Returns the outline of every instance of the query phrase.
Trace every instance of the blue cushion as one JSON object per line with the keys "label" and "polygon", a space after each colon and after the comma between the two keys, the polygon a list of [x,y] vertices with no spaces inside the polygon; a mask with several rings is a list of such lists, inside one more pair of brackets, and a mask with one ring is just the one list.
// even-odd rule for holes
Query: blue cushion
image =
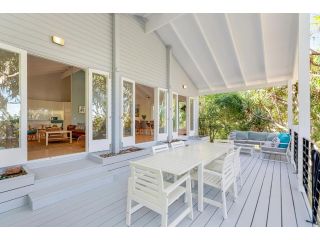
{"label": "blue cushion", "polygon": [[287,148],[290,141],[290,135],[287,133],[280,133],[279,132],[278,137],[280,141],[280,143],[278,147],[281,148]]}
{"label": "blue cushion", "polygon": [[267,139],[267,133],[263,132],[256,132],[250,131],[248,134],[248,138],[249,140],[258,141],[266,141]]}
{"label": "blue cushion", "polygon": [[237,131],[236,134],[236,140],[248,140],[248,132],[246,131]]}

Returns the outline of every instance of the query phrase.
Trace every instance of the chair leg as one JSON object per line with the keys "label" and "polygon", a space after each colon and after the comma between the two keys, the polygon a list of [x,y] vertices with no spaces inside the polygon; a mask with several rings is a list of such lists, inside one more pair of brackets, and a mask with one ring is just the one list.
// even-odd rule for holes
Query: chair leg
{"label": "chair leg", "polygon": [[225,191],[222,191],[222,200],[223,206],[222,207],[223,215],[224,219],[227,219],[227,211],[226,198]]}
{"label": "chair leg", "polygon": [[166,207],[166,208],[163,212],[161,218],[161,227],[167,227],[168,225],[168,207]]}
{"label": "chair leg", "polygon": [[130,226],[131,224],[131,215],[132,201],[130,197],[128,195],[127,202],[127,207],[126,218],[126,222],[127,226]]}
{"label": "chair leg", "polygon": [[238,196],[237,183],[236,178],[235,181],[233,185],[234,197],[234,202],[236,200]]}
{"label": "chair leg", "polygon": [[186,194],[185,194],[188,199],[188,207],[190,210],[189,218],[192,220],[193,220],[193,212],[192,197],[191,181],[189,178],[186,183]]}

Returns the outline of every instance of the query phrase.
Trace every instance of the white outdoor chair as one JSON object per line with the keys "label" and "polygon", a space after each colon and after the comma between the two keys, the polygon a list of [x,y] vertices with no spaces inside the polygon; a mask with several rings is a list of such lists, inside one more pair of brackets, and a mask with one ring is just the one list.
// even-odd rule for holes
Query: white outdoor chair
{"label": "white outdoor chair", "polygon": [[[235,147],[234,154],[235,152],[234,158],[234,162],[235,174],[236,178],[239,178],[240,184],[241,187],[242,185],[241,166],[241,162],[240,157],[241,147]],[[209,164],[205,166],[206,169],[221,173],[222,171],[224,160],[224,158],[220,158],[215,160]]]}
{"label": "white outdoor chair", "polygon": [[185,147],[185,142],[183,141],[178,141],[176,142],[172,142],[171,144],[171,148],[174,149],[178,148]]}
{"label": "white outdoor chair", "polygon": [[[227,219],[226,193],[233,185],[233,189],[234,199],[238,198],[237,197],[237,188],[235,170],[235,166],[234,161],[236,152],[232,152],[226,156],[223,162],[222,168],[221,172],[211,170],[206,167],[204,168],[203,175],[204,184],[216,188],[220,189],[222,194],[222,203],[208,198],[204,198],[204,202],[205,202],[214,206],[222,208],[224,219]],[[193,173],[191,176],[192,180],[197,180],[198,178],[197,173]]]}
{"label": "white outdoor chair", "polygon": [[[144,206],[160,214],[161,214],[161,226],[168,226],[168,209],[171,204],[184,194],[187,196],[187,209],[182,212],[169,226],[175,226],[188,215],[193,220],[192,198],[191,191],[191,182],[190,175],[188,174],[183,175],[177,182],[171,183],[163,181],[162,171],[143,166],[138,163],[131,163],[131,176],[129,177],[128,184],[127,209],[126,218],[126,223],[129,227],[131,224],[131,215],[142,207]],[[132,208],[132,201],[139,203]],[[185,183],[186,187],[180,186]]]}
{"label": "white outdoor chair", "polygon": [[[275,160],[276,162],[276,159],[270,159],[271,155],[277,155],[281,157],[282,156],[284,156],[287,162],[290,162],[290,147],[291,141],[289,141],[287,148],[282,148],[276,147],[266,146],[266,144],[261,145],[260,155],[260,159],[265,160]],[[269,154],[269,159],[265,158],[265,154],[266,155]],[[281,161],[281,158],[280,159]]]}
{"label": "white outdoor chair", "polygon": [[160,144],[162,145],[157,145],[152,147],[152,150],[153,154],[161,152],[168,151],[169,149],[169,148],[168,144]]}

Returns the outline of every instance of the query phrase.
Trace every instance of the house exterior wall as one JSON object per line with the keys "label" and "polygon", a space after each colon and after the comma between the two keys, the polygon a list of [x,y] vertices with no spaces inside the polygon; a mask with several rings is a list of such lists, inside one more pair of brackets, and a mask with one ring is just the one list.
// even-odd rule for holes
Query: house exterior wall
{"label": "house exterior wall", "polygon": [[[169,84],[168,73],[168,69],[167,48],[156,33],[145,34],[144,29],[144,22],[138,17],[128,14],[11,14],[0,14],[0,42],[24,50],[29,54],[64,63],[84,69],[94,69],[108,72],[112,75],[116,76],[118,74],[117,80],[123,77],[130,79],[136,82],[150,87],[168,89]],[[177,92],[179,95],[196,97],[199,94],[188,76],[176,60],[172,57],[171,70],[171,91]],[[119,91],[120,87],[115,88],[114,80],[112,85],[112,102],[118,109],[119,101],[115,102],[113,98],[115,96],[120,98]],[[65,46],[60,46],[52,43],[50,37],[54,35],[61,37],[65,40]],[[115,38],[115,27],[114,15],[119,20],[117,26],[118,37]],[[113,112],[112,115],[116,122],[120,122],[120,117]],[[112,130],[114,141],[120,142],[114,137],[120,134]],[[113,53],[115,45],[117,50],[117,54]],[[187,89],[182,88],[183,84],[188,85]],[[168,118],[168,123],[173,123]],[[116,67],[112,66],[116,61]],[[170,105],[167,110],[171,110]],[[86,94],[88,97],[88,88]]]}
{"label": "house exterior wall", "polygon": [[166,74],[167,70],[166,63],[166,50],[165,46],[158,36],[155,33],[145,34],[142,20],[134,16],[127,14],[120,14],[119,17],[119,63],[118,67],[122,76],[142,84],[152,87],[156,87],[167,88],[167,83]]}
{"label": "house exterior wall", "polygon": [[[192,97],[197,96],[199,95],[198,90],[194,85],[190,78],[189,77],[184,70],[176,60],[173,56],[172,61],[172,78],[171,85],[172,91],[177,93],[180,95]],[[187,87],[188,88],[184,89],[183,90],[182,85],[186,85]]]}
{"label": "house exterior wall", "polygon": [[[87,67],[110,72],[112,71],[112,18],[111,14],[0,14],[0,42],[6,43],[25,50],[30,54],[35,55],[80,67]],[[64,38],[65,42],[65,46],[61,46],[51,43],[51,35],[55,35]]]}

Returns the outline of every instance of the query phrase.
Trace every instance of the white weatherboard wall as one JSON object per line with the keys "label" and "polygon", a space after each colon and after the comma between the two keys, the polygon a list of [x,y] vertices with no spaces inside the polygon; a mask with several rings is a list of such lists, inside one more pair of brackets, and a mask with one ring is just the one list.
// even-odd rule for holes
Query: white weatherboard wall
{"label": "white weatherboard wall", "polygon": [[[105,71],[111,72],[112,68],[112,18],[111,14],[0,14],[0,41],[27,51],[31,54],[73,65],[73,66],[88,67]],[[65,46],[61,46],[51,43],[51,35],[55,35],[64,38],[65,42]]]}
{"label": "white weatherboard wall", "polygon": [[166,71],[166,50],[165,46],[158,36],[154,33],[146,34],[144,31],[144,24],[138,17],[127,14],[119,14],[119,26],[120,30],[119,35],[119,63],[118,68],[122,76],[137,82],[152,87],[156,87],[167,88]]}
{"label": "white weatherboard wall", "polygon": [[[171,85],[172,91],[177,92],[179,96],[180,95],[185,96],[198,96],[199,93],[197,88],[196,88],[191,80],[184,70],[176,60],[173,56],[172,61],[172,78]],[[187,85],[187,88],[185,89],[182,88],[182,85]]]}

